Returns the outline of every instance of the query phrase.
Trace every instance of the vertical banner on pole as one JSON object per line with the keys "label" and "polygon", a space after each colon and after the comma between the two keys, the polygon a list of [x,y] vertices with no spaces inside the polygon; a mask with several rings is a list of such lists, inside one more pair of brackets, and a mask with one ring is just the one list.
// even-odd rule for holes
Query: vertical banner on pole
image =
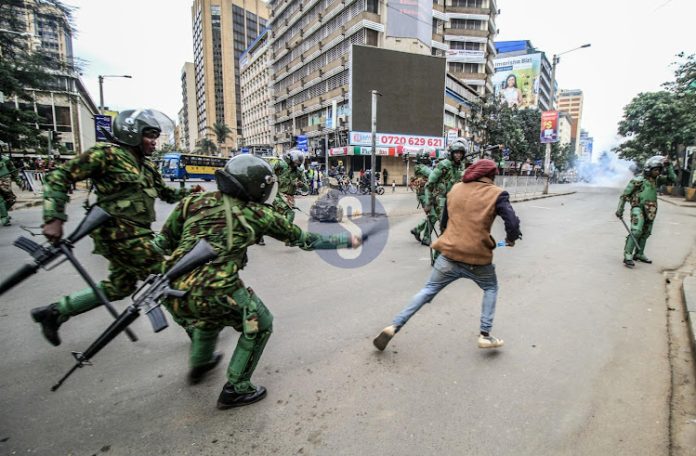
{"label": "vertical banner on pole", "polygon": [[543,111],[541,118],[541,125],[540,142],[544,144],[555,143],[560,141],[558,129],[559,117],[559,112],[554,110],[552,111]]}

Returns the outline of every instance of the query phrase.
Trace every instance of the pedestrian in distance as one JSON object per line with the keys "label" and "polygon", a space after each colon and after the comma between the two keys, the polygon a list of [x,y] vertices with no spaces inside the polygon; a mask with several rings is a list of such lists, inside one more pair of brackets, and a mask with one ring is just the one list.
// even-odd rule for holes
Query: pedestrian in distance
{"label": "pedestrian in distance", "polygon": [[178,204],[153,243],[168,259],[164,266],[170,267],[203,238],[218,252],[218,257],[209,264],[199,268],[180,278],[172,284],[174,288],[188,293],[182,298],[170,298],[165,304],[178,324],[185,328],[191,339],[189,383],[199,383],[208,372],[218,364],[223,355],[215,352],[218,335],[223,328],[230,326],[241,333],[227,369],[227,380],[218,398],[217,407],[223,409],[247,405],[265,398],[266,388],[251,383],[251,378],[272,331],[272,314],[252,289],[245,287],[238,273],[247,264],[247,248],[256,243],[261,236],[267,235],[303,250],[348,248],[358,248],[363,240],[347,233],[327,236],[304,231],[270,206],[278,187],[273,170],[269,164],[260,158],[247,154],[236,156],[215,173],[218,191],[191,196]]}
{"label": "pedestrian in distance", "polygon": [[663,185],[676,182],[677,178],[672,165],[668,157],[657,155],[646,160],[643,167],[643,174],[630,180],[620,198],[616,216],[623,221],[623,214],[625,205],[628,201],[630,205],[631,224],[630,228],[624,223],[629,232],[625,242],[623,264],[631,269],[635,266],[635,260],[648,264],[653,262],[644,254],[647,240],[651,234],[653,225],[657,212],[657,188]]}
{"label": "pedestrian in distance", "polygon": [[377,349],[384,350],[389,342],[421,307],[434,299],[443,288],[459,278],[470,278],[484,291],[480,321],[479,348],[495,348],[503,346],[503,340],[491,335],[496,305],[498,286],[495,267],[492,261],[496,243],[490,232],[495,217],[499,216],[504,220],[506,235],[505,245],[512,247],[521,236],[520,223],[510,203],[508,193],[493,183],[497,169],[493,160],[481,159],[466,169],[461,182],[454,185],[448,195],[442,221],[443,233],[431,246],[440,253],[435,263],[429,280],[404,309],[394,317],[392,324],[384,328],[373,342]]}
{"label": "pedestrian in distance", "polygon": [[19,176],[19,172],[12,162],[11,158],[3,154],[0,149],[0,224],[7,226],[11,225],[11,218],[8,213],[15,203],[17,199],[12,189],[12,184],[13,180],[21,189],[23,183]]}
{"label": "pedestrian in distance", "polygon": [[[161,129],[158,119],[167,119],[165,115],[153,110],[123,110],[114,120],[111,143],[99,143],[46,175],[44,187],[43,233],[50,242],[57,242],[63,237],[63,224],[67,219],[66,206],[71,185],[90,178],[96,193],[96,204],[111,215],[111,219],[91,234],[94,244],[94,252],[103,256],[109,261],[109,278],[100,282],[98,286],[109,301],[116,301],[131,295],[135,291],[137,282],[152,273],[159,273],[163,257],[150,246],[154,233],[150,226],[155,219],[155,199],[159,198],[169,203],[174,203],[193,191],[201,191],[202,187],[196,186],[190,190],[171,188],[165,185],[157,168],[150,158],[155,149]],[[61,345],[58,328],[71,317],[88,311],[102,304],[97,293],[91,288],[84,288],[49,305],[32,309],[31,314],[33,320],[41,325],[43,334],[53,346]]]}

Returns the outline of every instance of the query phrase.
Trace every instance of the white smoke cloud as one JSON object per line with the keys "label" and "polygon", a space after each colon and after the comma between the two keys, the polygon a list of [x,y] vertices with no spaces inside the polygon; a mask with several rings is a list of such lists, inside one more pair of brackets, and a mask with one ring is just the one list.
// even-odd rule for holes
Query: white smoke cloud
{"label": "white smoke cloud", "polygon": [[597,162],[580,162],[576,164],[576,169],[579,181],[591,186],[602,187],[615,187],[620,188],[624,187],[629,180],[634,177],[636,169],[634,162],[621,159],[613,152],[604,152],[599,158]]}

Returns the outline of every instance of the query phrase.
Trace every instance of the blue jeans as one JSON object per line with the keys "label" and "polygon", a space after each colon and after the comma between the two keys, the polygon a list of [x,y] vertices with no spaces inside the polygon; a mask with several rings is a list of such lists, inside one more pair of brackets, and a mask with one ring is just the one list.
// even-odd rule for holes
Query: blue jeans
{"label": "blue jeans", "polygon": [[401,311],[393,320],[393,324],[399,327],[403,326],[423,305],[431,301],[447,285],[460,278],[467,278],[472,280],[484,291],[480,322],[480,330],[484,332],[491,332],[494,317],[498,287],[494,264],[482,265],[471,265],[449,259],[440,254],[435,263],[430,278],[426,284],[412,299],[408,306]]}

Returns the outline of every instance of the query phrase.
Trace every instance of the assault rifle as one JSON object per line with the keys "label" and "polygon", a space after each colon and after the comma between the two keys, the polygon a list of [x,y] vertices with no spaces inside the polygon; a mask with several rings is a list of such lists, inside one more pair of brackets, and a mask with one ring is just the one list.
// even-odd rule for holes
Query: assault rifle
{"label": "assault rifle", "polygon": [[205,240],[201,240],[166,273],[157,275],[151,275],[132,296],[132,304],[126,308],[98,338],[83,352],[72,352],[77,363],[50,389],[55,392],[75,370],[86,365],[91,365],[91,359],[134,321],[139,317],[142,310],[148,316],[152,325],[154,332],[160,332],[169,326],[160,305],[162,299],[169,296],[180,298],[187,293],[169,288],[171,282],[216,257],[217,253]]}
{"label": "assault rifle", "polygon": [[[33,258],[33,264],[26,264],[0,284],[0,295],[17,285],[42,268],[48,271],[54,269],[65,261],[69,261],[94,292],[100,301],[114,318],[119,315],[104,294],[74,255],[72,251],[74,244],[101,226],[111,218],[110,214],[97,206],[93,206],[75,230],[66,238],[53,245],[49,244],[42,245],[28,238],[21,236],[14,241],[14,245],[30,254]],[[138,340],[134,333],[129,330],[126,335],[133,341]]]}

